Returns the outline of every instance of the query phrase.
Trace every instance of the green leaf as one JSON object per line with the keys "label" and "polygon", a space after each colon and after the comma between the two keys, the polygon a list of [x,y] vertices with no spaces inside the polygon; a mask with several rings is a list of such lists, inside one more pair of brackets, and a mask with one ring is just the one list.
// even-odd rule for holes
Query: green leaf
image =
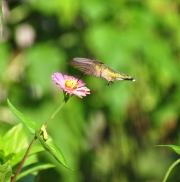
{"label": "green leaf", "polygon": [[154,147],[163,147],[168,148],[172,150],[178,154],[180,155],[180,146],[174,145],[157,145]]}
{"label": "green leaf", "polygon": [[[10,162],[10,163],[12,167],[19,163],[21,163],[19,162],[23,159],[22,158],[24,155],[27,149],[25,149],[21,151],[14,156]],[[33,146],[29,153],[28,157],[36,154],[45,150],[42,146],[38,145],[40,146]]]}
{"label": "green leaf", "polygon": [[19,152],[28,147],[28,139],[27,135],[24,130],[22,124],[19,124],[17,125],[12,128],[5,134],[3,138],[5,142],[4,147],[4,151],[5,155],[11,154],[12,153],[14,154]]}
{"label": "green leaf", "polygon": [[33,163],[35,164],[31,164],[23,168],[20,174],[18,175],[17,180],[28,175],[29,174],[33,173],[34,172],[38,172],[36,171],[52,168],[56,166],[54,165],[46,163],[48,164],[37,163]]}
{"label": "green leaf", "polygon": [[37,132],[36,134],[37,138],[38,138],[45,149],[47,151],[59,162],[65,167],[71,170],[73,169],[70,169],[61,151],[57,146],[54,141],[50,135],[48,135],[48,140],[45,141]]}
{"label": "green leaf", "polygon": [[45,150],[41,145],[36,145],[32,147],[30,151],[28,156],[30,156],[36,154]]}
{"label": "green leaf", "polygon": [[10,165],[9,162],[6,163],[0,166],[0,181],[3,182],[10,182],[12,173],[12,170]]}
{"label": "green leaf", "polygon": [[39,131],[40,129],[40,127],[37,122],[36,122],[29,117],[20,112],[12,105],[8,99],[7,100],[8,104],[10,108],[14,114],[22,123],[29,131],[31,134],[35,135],[36,131]]}
{"label": "green leaf", "polygon": [[0,149],[1,151],[4,147],[5,143],[3,138],[0,134]]}

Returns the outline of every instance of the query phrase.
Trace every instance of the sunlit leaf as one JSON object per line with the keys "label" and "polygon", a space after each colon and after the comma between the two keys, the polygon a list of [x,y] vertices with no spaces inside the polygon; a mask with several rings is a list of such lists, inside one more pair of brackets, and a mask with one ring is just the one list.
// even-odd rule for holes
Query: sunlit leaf
{"label": "sunlit leaf", "polygon": [[157,145],[154,147],[163,147],[168,148],[172,150],[178,154],[180,154],[180,146],[174,145]]}
{"label": "sunlit leaf", "polygon": [[17,125],[12,128],[5,134],[3,138],[4,138],[4,141],[6,141],[4,145],[4,151],[6,155],[12,153],[14,154],[19,152],[25,148],[29,147],[28,146],[28,138],[26,134],[22,125],[23,124],[19,124]]}
{"label": "sunlit leaf", "polygon": [[51,136],[48,135],[48,140],[45,141],[41,136],[38,135],[40,134],[36,134],[37,138],[38,138],[45,149],[46,151],[50,153],[53,157],[65,167],[69,169],[70,169],[61,151],[57,146]]}
{"label": "sunlit leaf", "polygon": [[29,131],[30,133],[35,135],[36,131],[39,131],[40,130],[40,126],[36,123],[38,122],[36,122],[29,117],[20,112],[12,105],[8,99],[7,100],[8,104],[10,108],[14,114],[22,123]]}
{"label": "sunlit leaf", "polygon": [[5,143],[3,138],[0,134],[0,149],[1,151],[4,147],[4,143]]}
{"label": "sunlit leaf", "polygon": [[3,182],[10,182],[12,173],[12,170],[10,165],[9,162],[6,163],[0,166],[0,181]]}

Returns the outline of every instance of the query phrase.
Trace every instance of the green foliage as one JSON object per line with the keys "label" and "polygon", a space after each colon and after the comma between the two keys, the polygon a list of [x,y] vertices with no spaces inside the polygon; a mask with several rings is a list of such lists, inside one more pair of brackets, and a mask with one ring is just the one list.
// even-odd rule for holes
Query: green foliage
{"label": "green foliage", "polygon": [[[21,162],[22,158],[22,155],[23,157],[27,149],[28,148],[26,148],[17,153],[16,154],[15,158],[11,158],[13,159],[11,160],[10,161],[11,166],[15,166],[19,164]],[[42,146],[36,145],[38,146],[33,146],[33,147],[30,152],[29,155],[30,156],[32,156],[44,151],[44,148]]]}
{"label": "green foliage", "polygon": [[[62,153],[55,143],[52,137],[48,136],[48,139],[46,140],[45,141],[41,134],[42,133],[40,128],[38,124],[29,117],[24,114],[20,112],[11,104],[9,100],[7,100],[9,106],[12,111],[15,115],[29,131],[32,134],[38,138],[45,150],[49,152],[54,158],[64,166],[69,169],[70,169],[68,166],[66,161]],[[22,150],[22,146],[24,146],[24,143],[19,141],[23,141],[24,137],[21,133],[22,129],[22,125],[18,125],[21,126],[21,127],[18,132],[18,130],[17,127],[13,129],[12,129],[5,135],[4,140],[10,142],[4,143],[5,147],[4,146],[5,150],[3,151],[13,151],[16,153],[18,153],[18,157],[17,158],[21,160],[23,159],[21,158],[22,159],[19,158],[19,154],[21,154],[20,150]],[[28,167],[26,170],[21,176],[24,177],[26,174],[38,169],[42,169],[52,167],[52,165],[39,165],[39,163],[37,167],[37,165]],[[36,150],[36,152],[40,152],[38,151]],[[15,163],[18,161],[14,162]]]}
{"label": "green foliage", "polygon": [[8,161],[7,163],[6,163],[2,165],[0,165],[0,178],[1,182],[10,182],[11,181],[12,169]]}
{"label": "green foliage", "polygon": [[180,146],[174,145],[158,145],[155,147],[164,147],[172,150],[178,154],[180,155]]}
{"label": "green foliage", "polygon": [[[163,148],[153,148],[158,144],[164,145],[168,144],[172,146],[180,143],[180,129],[179,125],[180,117],[179,107],[180,99],[180,66],[179,62],[180,36],[179,26],[180,22],[179,1],[154,1],[148,0],[144,1],[108,0],[91,0],[63,1],[55,0],[47,2],[40,0],[26,2],[17,0],[16,2],[6,2],[8,17],[4,16],[4,30],[3,39],[0,46],[0,118],[1,132],[4,133],[17,122],[11,114],[6,103],[7,96],[19,109],[36,120],[38,125],[42,125],[63,99],[63,95],[51,81],[51,75],[56,72],[61,72],[65,74],[80,77],[81,73],[77,70],[69,66],[66,62],[74,57],[85,57],[95,59],[105,63],[116,70],[133,76],[137,82],[117,82],[105,88],[106,80],[85,75],[82,79],[91,90],[91,94],[82,100],[73,96],[49,126],[48,131],[56,142],[57,146],[61,146],[62,152],[66,154],[69,164],[76,172],[72,172],[63,168],[50,155],[43,153],[38,155],[40,161],[56,164],[56,169],[40,172],[36,180],[45,182],[52,181],[70,182],[95,181],[101,182],[112,181],[161,181],[168,168],[173,162],[177,154]],[[180,181],[179,172],[180,168],[178,164],[169,177],[169,181]],[[23,25],[29,25],[28,29],[21,29]],[[0,148],[2,144],[3,134],[0,138]],[[35,128],[31,131],[35,133]]]}
{"label": "green foliage", "polygon": [[[180,146],[174,145],[157,145],[157,147],[163,147],[168,148],[174,151],[175,152],[180,155]],[[180,159],[177,160],[171,165],[166,173],[164,178],[163,181],[164,182],[166,182],[169,175],[172,170],[176,165],[180,163]]]}
{"label": "green foliage", "polygon": [[[28,145],[28,138],[23,128],[22,124],[18,124],[9,130],[5,135],[0,137],[1,139],[1,145],[0,149],[1,153],[0,158],[1,164],[4,164],[1,167],[1,173],[0,180],[3,181],[7,181],[11,179],[12,175],[12,170],[15,171],[17,167],[16,165],[20,163],[24,155]],[[31,155],[38,154],[36,153],[42,151],[42,147],[41,149],[38,147],[34,147],[33,151],[32,151]],[[34,160],[31,160],[31,164],[33,161]]]}
{"label": "green foliage", "polygon": [[22,123],[29,131],[31,134],[35,135],[36,132],[40,130],[40,127],[37,122],[34,121],[29,117],[20,112],[16,109],[14,107],[10,102],[11,101],[7,100],[9,106],[14,114]]}
{"label": "green foliage", "polygon": [[0,39],[2,36],[3,26],[4,22],[2,8],[2,0],[0,2]]}
{"label": "green foliage", "polygon": [[50,164],[44,164],[38,163],[34,163],[29,165],[25,167],[24,167],[20,174],[18,175],[17,180],[22,178],[28,175],[29,174],[31,174],[38,171],[47,169],[55,167],[54,165]]}
{"label": "green foliage", "polygon": [[48,139],[46,140],[44,140],[41,136],[40,137],[38,133],[36,133],[37,138],[39,139],[42,145],[45,149],[48,152],[59,162],[64,166],[69,169],[70,169],[62,153],[55,143],[51,136],[48,135]]}
{"label": "green foliage", "polygon": [[15,163],[19,162],[16,157],[20,152],[24,151],[24,149],[26,149],[28,145],[28,139],[26,134],[24,130],[23,131],[23,126],[20,124],[19,124],[10,129],[4,136],[1,136],[1,164],[3,164],[9,161],[15,164]]}
{"label": "green foliage", "polygon": [[[12,168],[14,172],[21,161],[27,149],[28,145],[28,139],[26,134],[23,128],[22,124],[18,124],[8,131],[4,136],[0,136],[0,160],[2,165],[0,167],[0,181],[5,182],[11,181],[10,180],[12,176]],[[25,166],[20,174],[17,179],[23,178],[23,177],[36,171],[42,170],[54,167],[54,165],[46,163],[38,163],[37,160],[34,164],[34,160],[31,159],[29,163],[30,164]],[[28,156],[35,155],[39,152],[45,151],[42,147],[38,146],[34,146]],[[12,105],[13,110],[17,111]],[[22,116],[21,112],[20,115]]]}

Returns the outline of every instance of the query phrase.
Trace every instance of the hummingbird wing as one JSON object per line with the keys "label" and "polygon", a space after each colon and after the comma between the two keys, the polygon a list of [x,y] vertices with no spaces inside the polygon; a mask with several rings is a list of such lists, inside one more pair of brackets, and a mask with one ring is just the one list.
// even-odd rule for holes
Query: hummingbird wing
{"label": "hummingbird wing", "polygon": [[85,58],[73,58],[73,60],[66,61],[69,63],[69,64],[83,72],[84,74],[88,74],[97,77],[102,77],[108,81],[108,83],[113,82],[115,80],[126,80],[135,81],[135,79],[130,76],[127,75],[120,72],[118,72],[114,70],[105,64],[98,61]]}
{"label": "hummingbird wing", "polygon": [[66,61],[69,63],[69,64],[83,72],[84,74],[88,74],[96,77],[100,77],[101,71],[101,70],[98,65],[102,64],[104,63],[98,62],[98,61],[85,58],[73,58],[73,60]]}

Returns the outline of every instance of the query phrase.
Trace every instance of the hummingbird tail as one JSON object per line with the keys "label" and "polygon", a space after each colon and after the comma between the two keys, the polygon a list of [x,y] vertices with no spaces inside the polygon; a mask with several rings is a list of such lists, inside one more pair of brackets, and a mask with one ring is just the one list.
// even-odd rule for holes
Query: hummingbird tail
{"label": "hummingbird tail", "polygon": [[130,76],[126,75],[122,75],[124,76],[118,77],[117,76],[116,80],[124,80],[133,81],[137,81],[135,79]]}
{"label": "hummingbird tail", "polygon": [[130,77],[131,78],[124,78],[123,80],[136,81],[134,78]]}

